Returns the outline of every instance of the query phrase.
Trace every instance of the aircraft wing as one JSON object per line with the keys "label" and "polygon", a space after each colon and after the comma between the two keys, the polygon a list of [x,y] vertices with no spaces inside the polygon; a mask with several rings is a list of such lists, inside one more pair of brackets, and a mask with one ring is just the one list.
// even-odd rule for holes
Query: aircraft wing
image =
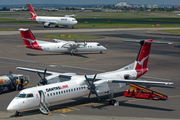
{"label": "aircraft wing", "polygon": [[53,39],[54,41],[59,43],[59,42],[63,43],[67,43],[67,41],[57,39]]}
{"label": "aircraft wing", "polygon": [[115,83],[134,83],[144,85],[170,85],[174,83],[170,82],[164,82],[150,81],[136,80],[127,80],[123,79],[120,79],[116,80],[108,80],[108,82]]}
{"label": "aircraft wing", "polygon": [[[16,69],[25,71],[37,73],[38,72],[42,74],[44,74],[44,70],[40,70],[28,68],[20,67],[16,67]],[[46,71],[46,75],[47,75],[60,74],[55,72]]]}
{"label": "aircraft wing", "polygon": [[[46,75],[59,75],[59,77],[63,77],[70,78],[75,75],[78,75],[75,73],[60,73],[56,72],[46,71]],[[37,73],[37,72],[41,74],[44,74],[44,70],[33,69],[29,68],[20,67],[16,67],[16,69],[25,71]]]}

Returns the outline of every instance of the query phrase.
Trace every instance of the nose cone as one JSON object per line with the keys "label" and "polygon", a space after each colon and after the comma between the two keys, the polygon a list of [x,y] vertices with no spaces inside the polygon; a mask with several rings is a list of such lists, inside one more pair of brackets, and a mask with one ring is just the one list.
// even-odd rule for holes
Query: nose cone
{"label": "nose cone", "polygon": [[106,51],[108,49],[106,48],[103,46],[102,45],[103,49],[102,47],[103,51]]}
{"label": "nose cone", "polygon": [[74,24],[77,24],[78,23],[77,19],[75,22],[74,20]]}
{"label": "nose cone", "polygon": [[106,50],[108,49],[104,47],[105,52]]}
{"label": "nose cone", "polygon": [[20,107],[18,101],[15,99],[13,99],[10,103],[7,108],[8,111],[17,110],[19,110]]}

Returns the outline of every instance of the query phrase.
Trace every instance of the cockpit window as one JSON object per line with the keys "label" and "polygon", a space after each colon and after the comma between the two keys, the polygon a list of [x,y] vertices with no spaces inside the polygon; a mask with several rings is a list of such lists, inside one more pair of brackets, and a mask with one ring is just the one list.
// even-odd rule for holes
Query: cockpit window
{"label": "cockpit window", "polygon": [[26,98],[33,97],[34,97],[33,94],[27,94]]}
{"label": "cockpit window", "polygon": [[17,98],[18,97],[21,98],[25,98],[26,96],[26,94],[18,94]]}
{"label": "cockpit window", "polygon": [[97,46],[101,46],[101,44],[97,44]]}

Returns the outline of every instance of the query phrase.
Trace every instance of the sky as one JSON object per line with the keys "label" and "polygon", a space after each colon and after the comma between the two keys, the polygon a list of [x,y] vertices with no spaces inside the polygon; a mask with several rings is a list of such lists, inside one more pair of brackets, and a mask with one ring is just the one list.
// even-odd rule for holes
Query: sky
{"label": "sky", "polygon": [[65,4],[76,5],[81,4],[79,5],[88,4],[116,4],[120,2],[126,2],[128,4],[151,4],[164,5],[162,4],[167,5],[177,5],[179,4],[180,6],[180,0],[0,0],[0,5],[10,5],[27,4],[27,3],[34,4],[52,4],[50,5],[55,4]]}

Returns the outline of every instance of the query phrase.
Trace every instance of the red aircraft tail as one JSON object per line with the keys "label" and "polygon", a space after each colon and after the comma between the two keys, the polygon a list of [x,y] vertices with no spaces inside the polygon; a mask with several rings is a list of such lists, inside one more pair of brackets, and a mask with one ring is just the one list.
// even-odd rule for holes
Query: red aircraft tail
{"label": "red aircraft tail", "polygon": [[180,7],[178,5],[178,9],[180,13]]}
{"label": "red aircraft tail", "polygon": [[[124,42],[129,42],[140,43],[141,45],[136,61],[132,64],[130,64],[129,68],[134,68],[132,69],[136,70],[137,74],[137,78],[138,78],[147,72],[148,70],[147,66],[150,52],[151,46],[152,43],[159,44],[171,44],[173,43],[163,42],[153,42],[153,40],[151,39],[147,40],[136,41],[130,40],[124,40]],[[129,67],[125,68],[123,69],[129,69],[127,68]]]}
{"label": "red aircraft tail", "polygon": [[135,70],[136,70],[138,74],[137,77],[138,77],[146,73],[148,69],[147,67],[150,51],[151,47],[151,43],[154,41],[151,39],[149,40],[144,40],[140,41],[141,46],[138,56],[137,55]]}
{"label": "red aircraft tail", "polygon": [[37,15],[34,10],[32,6],[30,5],[32,4],[29,4],[29,8],[31,17],[32,20],[36,20]]}
{"label": "red aircraft tail", "polygon": [[37,44],[36,39],[32,33],[31,33],[30,29],[25,29],[21,28],[19,29],[23,40],[26,47],[29,48],[33,49],[42,50],[42,48]]}

